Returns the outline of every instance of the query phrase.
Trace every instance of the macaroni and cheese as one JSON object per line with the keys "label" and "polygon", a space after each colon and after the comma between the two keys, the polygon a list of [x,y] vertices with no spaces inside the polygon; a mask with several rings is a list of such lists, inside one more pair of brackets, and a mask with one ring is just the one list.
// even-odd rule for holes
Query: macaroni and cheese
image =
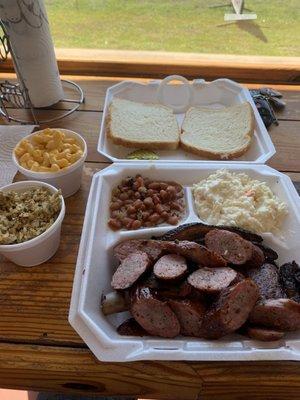
{"label": "macaroni and cheese", "polygon": [[31,140],[23,139],[17,146],[14,151],[19,163],[24,168],[36,172],[57,172],[73,164],[82,157],[83,151],[76,138],[67,136],[63,131],[56,129],[50,129],[48,128],[32,136]]}

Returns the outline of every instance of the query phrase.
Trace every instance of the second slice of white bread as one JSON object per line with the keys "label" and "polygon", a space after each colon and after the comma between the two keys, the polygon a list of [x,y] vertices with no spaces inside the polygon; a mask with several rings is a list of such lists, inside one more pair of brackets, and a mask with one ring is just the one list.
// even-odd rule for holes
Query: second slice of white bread
{"label": "second slice of white bread", "polygon": [[182,126],[181,143],[182,148],[200,156],[215,159],[227,159],[241,156],[247,151],[251,143],[254,130],[254,117],[251,105],[247,102],[230,107],[219,109],[211,109],[203,107],[193,107],[188,110]]}
{"label": "second slice of white bread", "polygon": [[177,148],[179,144],[180,130],[175,116],[171,108],[156,104],[139,103],[123,99],[114,98],[109,108],[109,113],[107,127],[108,136],[114,143],[128,147],[156,150],[173,150]]}

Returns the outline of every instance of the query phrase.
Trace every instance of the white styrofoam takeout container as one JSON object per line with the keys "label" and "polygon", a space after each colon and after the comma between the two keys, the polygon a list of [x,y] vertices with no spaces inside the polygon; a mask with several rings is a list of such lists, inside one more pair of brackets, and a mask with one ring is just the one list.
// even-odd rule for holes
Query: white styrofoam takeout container
{"label": "white styrofoam takeout container", "polygon": [[[27,179],[31,180],[35,180],[45,182],[59,189],[61,189],[63,197],[66,198],[71,196],[78,191],[81,185],[82,174],[83,170],[84,162],[87,156],[87,145],[85,141],[82,136],[75,132],[67,129],[56,128],[64,132],[67,137],[73,137],[78,141],[80,145],[83,150],[83,154],[81,158],[71,165],[57,172],[38,172],[32,171],[22,167],[19,162],[13,150],[12,157],[14,163],[18,169]],[[42,131],[37,131],[21,139],[23,140],[26,139],[30,141],[33,139],[31,138]],[[20,142],[14,147],[16,148]]]}
{"label": "white styrofoam takeout container", "polygon": [[[37,237],[21,243],[5,245],[0,245],[0,253],[8,259],[18,265],[27,267],[39,265],[51,258],[56,252],[60,243],[61,229],[62,222],[65,214],[65,205],[62,195],[61,198],[61,210],[56,220],[47,230]],[[21,181],[4,186],[0,189],[3,193],[12,190],[21,192],[32,187],[46,187],[52,193],[58,192],[56,188],[44,182],[32,181]]]}
{"label": "white styrofoam takeout container", "polygon": [[[164,360],[300,360],[300,332],[288,333],[285,338],[279,341],[268,343],[251,340],[237,334],[229,335],[219,340],[211,341],[188,337],[181,337],[170,339],[151,337],[121,337],[116,331],[117,326],[128,317],[129,313],[120,313],[106,317],[101,313],[100,304],[101,295],[112,291],[110,283],[112,274],[117,266],[117,261],[113,256],[113,246],[122,241],[135,238],[146,238],[166,232],[175,227],[168,225],[131,231],[112,231],[107,227],[111,189],[125,177],[139,173],[148,178],[178,182],[184,186],[187,212],[180,224],[201,221],[197,216],[194,207],[191,186],[217,170],[224,167],[224,163],[195,164],[189,163],[174,164],[166,163],[145,163],[130,162],[115,164],[94,175],[88,201],[77,263],[69,316],[69,322],[86,343],[99,360],[106,361]],[[266,182],[275,194],[288,205],[289,213],[282,227],[282,237],[276,237],[269,233],[263,234],[265,244],[275,249],[279,254],[278,264],[294,260],[300,262],[299,236],[300,232],[300,206],[299,197],[289,177],[267,166],[241,163],[225,165],[228,170],[236,172],[246,172],[250,177]]]}
{"label": "white styrofoam takeout container", "polygon": [[[184,118],[185,112],[192,106],[206,106],[212,108],[219,108],[231,106],[248,101],[251,105],[255,119],[255,125],[254,136],[250,147],[244,155],[233,160],[236,162],[241,162],[264,163],[272,157],[275,153],[275,148],[253,101],[248,89],[233,81],[228,79],[218,79],[211,82],[206,82],[201,79],[197,79],[190,83],[183,76],[172,75],[161,81],[157,80],[144,84],[131,81],[124,81],[107,89],[98,145],[98,152],[114,162],[129,162],[126,156],[135,149],[113,144],[108,138],[106,132],[107,121],[109,110],[109,106],[114,97],[116,97],[139,102],[158,103],[171,107],[175,113],[179,126],[181,126]],[[167,151],[154,151],[160,156],[157,162],[170,161],[182,162],[187,161],[194,162],[205,161],[211,163],[215,161],[209,159],[197,156],[178,148],[177,150]],[[168,84],[174,80],[179,80],[183,84]],[[231,160],[221,160],[226,164]],[[142,162],[138,160],[133,161]]]}

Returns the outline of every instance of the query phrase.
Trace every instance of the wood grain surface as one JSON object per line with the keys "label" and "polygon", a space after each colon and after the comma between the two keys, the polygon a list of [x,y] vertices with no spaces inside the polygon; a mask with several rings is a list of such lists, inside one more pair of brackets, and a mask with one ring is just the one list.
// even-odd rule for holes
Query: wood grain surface
{"label": "wood grain surface", "polygon": [[[59,69],[61,74],[69,74],[103,76],[141,77],[160,78],[168,75],[179,74],[191,78],[199,77],[207,79],[213,79],[220,76],[240,81],[257,82],[299,82],[300,70],[299,57],[273,57],[206,54],[141,51],[82,49],[56,49]],[[12,72],[12,63],[9,58],[2,66],[2,70],[6,72]]]}
{"label": "wood grain surface", "polygon": [[70,349],[63,347],[37,346],[16,344],[0,344],[0,387],[12,387],[29,389],[33,387],[37,390],[44,391],[53,391],[54,386],[58,392],[70,392],[85,395],[91,395],[116,396],[120,395],[154,399],[175,399],[212,400],[216,399],[229,400],[235,399],[244,400],[289,399],[298,400],[300,389],[300,363],[288,362],[209,362],[202,363],[192,362],[163,362],[103,363],[98,363],[87,349]]}
{"label": "wood grain surface", "polygon": [[[76,260],[90,183],[93,174],[109,165],[96,151],[103,100],[106,88],[116,81],[97,78],[93,83],[94,78],[72,77],[87,84],[87,100],[84,107],[88,107],[61,121],[58,126],[75,130],[84,136],[88,144],[88,161],[85,165],[81,190],[66,200],[67,213],[63,223],[61,243],[57,254],[41,266],[26,268],[19,267],[0,257],[0,387],[105,395],[123,395],[167,399],[278,399],[287,400],[300,398],[300,363],[290,362],[156,362],[114,363],[99,363],[69,324],[67,319]],[[300,118],[297,118],[299,98],[293,88],[284,118],[280,122],[279,126],[271,129],[270,133],[278,152],[268,164],[287,173],[300,191]],[[59,110],[41,111],[49,116],[62,112]],[[22,176],[18,175],[15,180],[22,180]],[[89,93],[89,87],[95,88]]]}

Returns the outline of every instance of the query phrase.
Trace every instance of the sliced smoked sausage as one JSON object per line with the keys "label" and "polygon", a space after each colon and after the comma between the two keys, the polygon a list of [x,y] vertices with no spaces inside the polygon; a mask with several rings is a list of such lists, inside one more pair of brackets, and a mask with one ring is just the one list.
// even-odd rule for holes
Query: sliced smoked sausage
{"label": "sliced smoked sausage", "polygon": [[259,291],[255,283],[250,279],[246,279],[223,291],[219,296],[219,297],[205,316],[202,325],[202,337],[210,339],[217,339],[240,328],[246,321],[259,296]]}
{"label": "sliced smoked sausage", "polygon": [[261,265],[264,261],[264,256],[262,250],[257,247],[237,234],[226,230],[214,229],[207,233],[205,237],[205,244],[207,248],[213,251],[221,256],[234,265],[242,265],[257,266]]}
{"label": "sliced smoked sausage", "polygon": [[251,312],[249,318],[250,323],[284,331],[294,331],[300,329],[300,304],[290,299],[282,298],[284,299],[274,299],[262,301],[257,303]]}
{"label": "sliced smoked sausage", "polygon": [[124,241],[115,246],[114,250],[114,254],[117,259],[121,262],[131,253],[138,251],[142,251],[148,254],[148,256],[152,258],[153,262],[163,255],[164,247],[165,243],[160,241],[153,240],[133,239],[131,240]]}
{"label": "sliced smoked sausage", "polygon": [[143,281],[143,286],[147,287],[156,291],[159,298],[181,298],[188,297],[192,291],[192,287],[185,280],[181,282],[176,281],[171,281],[161,280],[157,279],[153,273],[147,277]]}
{"label": "sliced smoked sausage", "polygon": [[150,289],[146,287],[137,287],[131,295],[131,314],[140,325],[151,335],[171,338],[177,336],[180,331],[180,324],[175,314],[167,303],[156,298]]}
{"label": "sliced smoked sausage", "polygon": [[265,257],[263,251],[257,246],[253,244],[252,245],[252,256],[249,261],[244,265],[247,267],[252,267],[250,268],[259,267],[264,263],[265,260]]}
{"label": "sliced smoked sausage", "polygon": [[223,230],[215,229],[207,233],[205,237],[205,245],[211,250],[222,256],[224,258],[229,262],[235,265],[240,265],[244,264],[251,259],[253,250],[252,243],[244,239],[235,233]]}
{"label": "sliced smoked sausage", "polygon": [[285,332],[275,330],[266,328],[256,327],[248,327],[246,331],[247,336],[248,336],[253,339],[263,341],[269,342],[270,341],[275,341],[279,340],[283,338],[285,334]]}
{"label": "sliced smoked sausage", "polygon": [[227,265],[226,260],[215,252],[211,251],[205,247],[194,242],[186,241],[177,241],[173,242],[165,242],[165,248],[170,252],[181,255],[186,258],[194,262],[195,262],[201,266],[214,267],[223,267]]}
{"label": "sliced smoked sausage", "polygon": [[202,239],[208,232],[214,229],[220,229],[230,231],[236,233],[243,238],[252,242],[260,243],[264,240],[261,236],[246,230],[239,228],[235,227],[221,226],[217,226],[209,225],[201,223],[187,223],[179,226],[171,230],[156,239],[169,241],[180,240],[198,241]]}
{"label": "sliced smoked sausage", "polygon": [[266,264],[267,263],[271,263],[278,259],[278,254],[271,248],[261,243],[252,243],[255,245],[260,248],[263,252]]}
{"label": "sliced smoked sausage", "polygon": [[117,331],[120,335],[127,336],[147,336],[148,334],[137,322],[134,318],[130,318],[126,320],[121,324],[118,326]]}
{"label": "sliced smoked sausage", "polygon": [[180,333],[185,336],[201,337],[201,329],[202,321],[206,311],[206,307],[202,303],[197,300],[191,299],[175,299],[167,301],[168,303],[176,315],[179,321],[180,327]]}
{"label": "sliced smoked sausage", "polygon": [[193,272],[188,278],[188,283],[196,289],[202,292],[207,293],[214,294],[226,289],[237,276],[237,272],[229,267],[211,268],[204,267],[200,269]]}
{"label": "sliced smoked sausage", "polygon": [[149,267],[153,263],[149,257],[146,253],[140,251],[136,251],[129,254],[121,263],[113,275],[111,285],[114,289],[119,290],[126,289],[132,286]]}
{"label": "sliced smoked sausage", "polygon": [[186,273],[187,269],[187,263],[184,257],[176,254],[168,254],[161,257],[155,264],[153,268],[154,275],[159,279],[166,280],[172,280],[177,279],[181,277]]}
{"label": "sliced smoked sausage", "polygon": [[244,275],[242,273],[238,272],[237,271],[237,275],[236,277],[231,283],[231,285],[234,285],[246,279]]}
{"label": "sliced smoked sausage", "polygon": [[257,285],[259,289],[260,293],[260,297],[262,300],[271,299],[285,298],[286,296],[280,285],[279,280],[279,275],[277,267],[273,264],[264,264],[258,268],[252,268],[248,269],[246,273],[248,277],[252,279]]}

